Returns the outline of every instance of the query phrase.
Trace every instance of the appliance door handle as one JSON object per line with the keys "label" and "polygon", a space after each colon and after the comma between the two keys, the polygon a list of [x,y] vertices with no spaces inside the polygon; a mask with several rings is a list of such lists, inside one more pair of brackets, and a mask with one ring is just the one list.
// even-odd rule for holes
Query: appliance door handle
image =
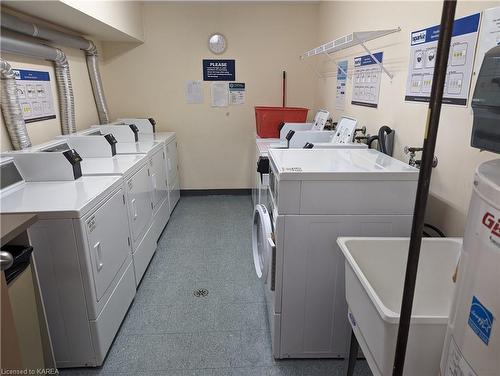
{"label": "appliance door handle", "polygon": [[153,190],[156,191],[157,189],[157,187],[156,174],[154,173],[151,174],[151,179]]}
{"label": "appliance door handle", "polygon": [[167,158],[167,164],[169,173],[172,169],[172,165],[171,160],[170,158]]}
{"label": "appliance door handle", "polygon": [[8,252],[2,251],[0,253],[0,263],[1,269],[2,271],[7,269],[11,267],[13,265],[14,261],[12,254]]}
{"label": "appliance door handle", "polygon": [[268,238],[267,240],[271,249],[271,284],[270,289],[271,291],[275,291],[276,277],[276,247],[275,243],[272,238]]}
{"label": "appliance door handle", "polygon": [[133,213],[133,218],[135,221],[138,216],[137,211],[136,200],[135,198],[131,200],[132,209]]}
{"label": "appliance door handle", "polygon": [[97,242],[94,246],[95,253],[96,257],[96,265],[97,271],[99,271],[103,268],[102,255],[101,243],[99,242]]}

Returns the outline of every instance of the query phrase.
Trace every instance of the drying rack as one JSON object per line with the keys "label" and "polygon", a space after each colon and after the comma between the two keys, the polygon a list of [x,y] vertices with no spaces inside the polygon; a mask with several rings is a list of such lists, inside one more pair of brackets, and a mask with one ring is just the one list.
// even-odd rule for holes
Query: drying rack
{"label": "drying rack", "polygon": [[[330,55],[330,54],[353,47],[359,45],[365,50],[388,77],[392,80],[393,76],[386,68],[381,61],[377,59],[365,43],[372,40],[397,32],[401,31],[400,27],[392,29],[370,31],[354,32],[326,43],[306,52],[299,57],[303,60],[318,55],[324,55],[337,66],[340,71],[348,77],[347,73]],[[324,77],[322,75],[317,72],[320,77]]]}

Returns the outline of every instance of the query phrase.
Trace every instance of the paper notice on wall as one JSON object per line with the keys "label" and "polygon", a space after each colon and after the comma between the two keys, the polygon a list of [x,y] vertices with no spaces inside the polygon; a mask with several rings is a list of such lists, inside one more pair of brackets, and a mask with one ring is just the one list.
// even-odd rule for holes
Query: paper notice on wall
{"label": "paper notice on wall", "polygon": [[[472,15],[455,20],[453,28],[443,99],[443,103],[466,106],[470,86],[478,33],[480,17],[480,12]],[[439,36],[439,25],[410,33],[410,66],[408,72],[405,101],[429,102],[431,90]]]}
{"label": "paper notice on wall", "polygon": [[203,102],[203,81],[198,80],[194,81],[190,80],[186,82],[186,102],[189,104],[202,104]]}
{"label": "paper notice on wall", "polygon": [[336,89],[335,108],[342,111],[345,109],[346,93],[347,69],[348,71],[348,61],[344,60],[337,63],[337,84]]}
{"label": "paper notice on wall", "polygon": [[229,104],[229,90],[227,82],[212,82],[211,87],[211,107],[227,107]]}
{"label": "paper notice on wall", "polygon": [[[364,55],[366,56],[354,57],[354,64],[353,87],[353,92],[351,104],[376,108],[378,105],[382,70],[375,60],[371,55]],[[373,53],[373,55],[380,64],[383,60],[383,52]]]}
{"label": "paper notice on wall", "polygon": [[483,12],[477,50],[475,68],[475,72],[479,73],[480,68],[484,58],[484,55],[492,48],[496,46],[500,45],[500,7],[493,8],[487,9]]}
{"label": "paper notice on wall", "polygon": [[233,106],[234,105],[244,104],[246,95],[245,94],[245,83],[229,83],[230,102]]}
{"label": "paper notice on wall", "polygon": [[25,122],[28,123],[56,118],[51,88],[50,77],[49,72],[41,71],[14,69],[17,91],[18,96]]}

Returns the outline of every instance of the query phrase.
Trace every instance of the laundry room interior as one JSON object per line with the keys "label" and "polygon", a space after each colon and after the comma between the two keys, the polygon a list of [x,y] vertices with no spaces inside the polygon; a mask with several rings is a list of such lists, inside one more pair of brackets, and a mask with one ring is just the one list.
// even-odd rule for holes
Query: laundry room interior
{"label": "laundry room interior", "polygon": [[499,1],[211,1],[152,1],[6,0],[1,3],[0,38],[1,110],[0,143],[1,314],[1,374],[261,376],[500,376],[500,6]]}

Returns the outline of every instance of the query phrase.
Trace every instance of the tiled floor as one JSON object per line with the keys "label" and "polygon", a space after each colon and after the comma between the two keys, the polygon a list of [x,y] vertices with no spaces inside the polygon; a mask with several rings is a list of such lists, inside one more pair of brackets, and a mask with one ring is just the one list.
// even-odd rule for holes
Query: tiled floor
{"label": "tiled floor", "polygon": [[[271,376],[277,375],[330,376],[343,375],[345,363],[340,360],[297,360],[275,361],[271,354],[271,346],[263,290],[254,272],[251,251],[251,221],[252,209],[250,196],[208,196],[204,197],[182,197],[158,245],[158,249],[140,285],[135,299],[102,368],[65,370],[62,375],[101,375],[232,376],[240,375]],[[365,362],[359,361],[356,367],[356,375],[367,376],[371,374]],[[204,287],[210,293],[205,297],[194,297],[193,290]]]}

